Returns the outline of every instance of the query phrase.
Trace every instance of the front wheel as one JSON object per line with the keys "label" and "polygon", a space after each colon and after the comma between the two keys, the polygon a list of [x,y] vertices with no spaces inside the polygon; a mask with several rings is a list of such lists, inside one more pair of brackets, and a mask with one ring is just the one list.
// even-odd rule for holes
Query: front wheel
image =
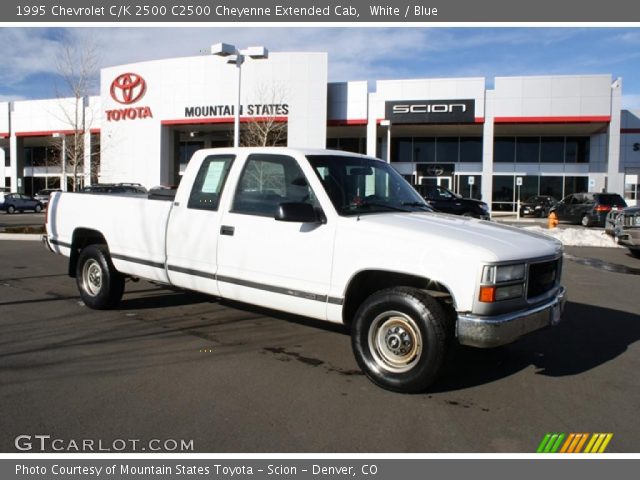
{"label": "front wheel", "polygon": [[11,214],[15,213],[16,210],[14,206],[12,205],[8,205],[6,209],[7,213]]}
{"label": "front wheel", "polygon": [[76,281],[82,300],[88,307],[100,310],[115,308],[121,300],[124,290],[124,276],[115,269],[111,261],[106,245],[89,245],[82,250],[79,256],[76,268]]}
{"label": "front wheel", "polygon": [[352,345],[355,357],[361,369],[376,385],[389,390],[406,393],[414,393],[423,391],[435,381],[442,368],[447,344],[447,318],[442,306],[424,291],[407,287],[397,287],[379,291],[371,295],[357,311],[352,328]]}
{"label": "front wheel", "polygon": [[36,213],[40,213],[42,209],[41,205],[36,205],[34,209]]}

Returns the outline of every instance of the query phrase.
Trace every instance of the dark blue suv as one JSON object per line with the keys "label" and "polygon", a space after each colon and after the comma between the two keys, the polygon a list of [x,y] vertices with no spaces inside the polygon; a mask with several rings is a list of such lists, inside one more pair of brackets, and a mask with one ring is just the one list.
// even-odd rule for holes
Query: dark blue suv
{"label": "dark blue suv", "polygon": [[0,196],[0,210],[3,210],[10,214],[17,212],[30,211],[40,212],[43,208],[43,203],[30,196],[16,193],[8,193]]}
{"label": "dark blue suv", "polygon": [[551,211],[555,213],[560,221],[566,221],[574,223],[579,223],[585,227],[596,226],[604,226],[607,215],[612,210],[621,210],[627,206],[624,200],[619,194],[602,192],[604,193],[577,193],[569,195],[557,204]]}

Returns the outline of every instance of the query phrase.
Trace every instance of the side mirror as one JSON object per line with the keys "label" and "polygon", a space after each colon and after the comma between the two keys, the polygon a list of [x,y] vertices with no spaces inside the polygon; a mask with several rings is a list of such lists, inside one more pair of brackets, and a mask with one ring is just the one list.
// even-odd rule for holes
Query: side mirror
{"label": "side mirror", "polygon": [[318,214],[313,206],[309,203],[297,202],[285,202],[279,204],[275,216],[275,220],[280,221],[302,223],[324,223],[323,219]]}

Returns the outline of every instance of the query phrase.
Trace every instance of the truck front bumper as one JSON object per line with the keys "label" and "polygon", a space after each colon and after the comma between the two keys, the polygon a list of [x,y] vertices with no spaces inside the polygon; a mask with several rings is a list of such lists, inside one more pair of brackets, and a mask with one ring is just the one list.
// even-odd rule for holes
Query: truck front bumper
{"label": "truck front bumper", "polygon": [[489,348],[507,344],[516,340],[521,336],[559,322],[566,300],[565,288],[561,286],[554,298],[543,304],[526,310],[493,316],[481,316],[470,314],[459,314],[456,329],[459,344],[483,348]]}

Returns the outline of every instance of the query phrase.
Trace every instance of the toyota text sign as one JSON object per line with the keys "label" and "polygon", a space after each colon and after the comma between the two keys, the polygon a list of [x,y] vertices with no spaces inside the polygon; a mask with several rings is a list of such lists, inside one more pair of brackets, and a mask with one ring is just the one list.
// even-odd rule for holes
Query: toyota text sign
{"label": "toyota text sign", "polygon": [[107,121],[135,120],[140,119],[152,118],[153,116],[150,106],[131,105],[142,99],[146,92],[147,88],[147,84],[143,77],[135,73],[128,72],[119,75],[112,81],[109,92],[112,99],[116,102],[126,107],[124,108],[109,109],[105,111]]}

